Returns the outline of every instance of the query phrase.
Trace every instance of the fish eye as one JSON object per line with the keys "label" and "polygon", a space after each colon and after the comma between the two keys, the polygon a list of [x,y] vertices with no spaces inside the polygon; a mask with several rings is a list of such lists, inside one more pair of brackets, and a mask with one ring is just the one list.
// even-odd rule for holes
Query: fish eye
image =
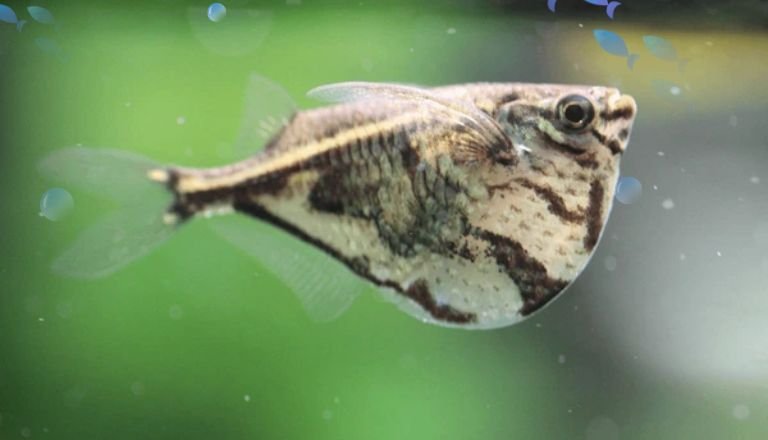
{"label": "fish eye", "polygon": [[582,95],[570,95],[561,99],[557,105],[557,115],[564,127],[573,130],[579,130],[588,126],[594,118],[595,113],[591,101]]}

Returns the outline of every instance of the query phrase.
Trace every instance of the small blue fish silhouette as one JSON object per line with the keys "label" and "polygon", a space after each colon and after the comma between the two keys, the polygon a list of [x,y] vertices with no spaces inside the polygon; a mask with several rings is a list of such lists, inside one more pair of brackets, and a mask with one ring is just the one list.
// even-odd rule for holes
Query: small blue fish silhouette
{"label": "small blue fish silhouette", "polygon": [[55,41],[49,38],[45,37],[37,37],[34,41],[37,46],[44,52],[53,56],[60,62],[66,62],[68,59],[65,53]]}
{"label": "small blue fish silhouette", "polygon": [[38,6],[28,6],[27,10],[32,18],[36,21],[40,23],[47,24],[54,24],[54,18],[50,11],[45,8]]}
{"label": "small blue fish silhouette", "polygon": [[679,58],[676,50],[670,42],[662,37],[651,35],[645,35],[643,39],[644,44],[653,55],[663,60],[670,61],[674,61],[678,62],[679,70],[683,70],[687,61]]}
{"label": "small blue fish silhouette", "polygon": [[4,4],[0,4],[0,22],[3,22],[11,24],[15,24],[18,31],[20,32],[26,22],[25,20],[19,20],[15,13],[11,8]]}
{"label": "small blue fish silhouette", "polygon": [[15,13],[11,8],[4,4],[0,4],[0,21],[11,24],[15,24],[19,21]]}
{"label": "small blue fish silhouette", "polygon": [[555,8],[556,6],[557,0],[548,0],[547,5],[548,8],[551,12],[555,12]]}
{"label": "small blue fish silhouette", "polygon": [[593,5],[602,6],[606,6],[606,13],[609,18],[613,20],[615,9],[622,3],[618,1],[600,0],[584,0],[585,2]]}
{"label": "small blue fish silhouette", "polygon": [[629,53],[628,49],[625,42],[622,37],[615,33],[607,30],[597,29],[593,31],[596,40],[605,51],[613,55],[625,57],[627,58],[627,63],[629,68],[632,69],[639,55]]}

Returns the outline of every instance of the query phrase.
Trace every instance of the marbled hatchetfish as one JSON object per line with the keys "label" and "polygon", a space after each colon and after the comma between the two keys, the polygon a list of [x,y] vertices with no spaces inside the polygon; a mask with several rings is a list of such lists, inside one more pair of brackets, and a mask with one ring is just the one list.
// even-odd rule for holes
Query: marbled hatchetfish
{"label": "marbled hatchetfish", "polygon": [[375,286],[409,313],[426,322],[465,328],[492,328],[515,324],[545,306],[577,278],[594,252],[611,209],[622,157],[637,110],[633,99],[610,87],[507,83],[485,83],[426,88],[393,84],[352,82],[317,87],[308,95],[334,104],[273,118],[274,125],[250,120],[244,129],[250,133],[272,126],[275,131],[262,150],[241,162],[205,169],[158,164],[126,151],[77,147],[57,151],[41,162],[41,171],[69,185],[118,199],[124,207],[86,231],[54,264],[55,272],[87,278],[106,275],[140,257],[195,218],[210,218],[211,226],[228,240],[254,256],[296,292],[309,309],[324,317],[336,317],[367,284]]}

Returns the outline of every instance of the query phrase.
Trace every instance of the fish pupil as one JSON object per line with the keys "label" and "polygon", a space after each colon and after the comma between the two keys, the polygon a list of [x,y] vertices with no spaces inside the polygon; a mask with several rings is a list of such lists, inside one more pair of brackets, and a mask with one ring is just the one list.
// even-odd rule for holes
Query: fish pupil
{"label": "fish pupil", "polygon": [[586,112],[578,103],[574,103],[567,106],[565,110],[564,114],[567,120],[575,124],[581,123],[586,117]]}
{"label": "fish pupil", "polygon": [[570,95],[561,99],[557,105],[557,114],[563,129],[564,128],[571,131],[578,130],[582,130],[590,124],[595,115],[594,108],[588,99],[580,95]]}

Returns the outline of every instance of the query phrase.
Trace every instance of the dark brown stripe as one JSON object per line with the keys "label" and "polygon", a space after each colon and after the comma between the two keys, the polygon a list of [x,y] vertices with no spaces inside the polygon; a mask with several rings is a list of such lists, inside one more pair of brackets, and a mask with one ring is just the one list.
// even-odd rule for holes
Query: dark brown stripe
{"label": "dark brown stripe", "polygon": [[567,208],[563,199],[555,191],[548,187],[539,185],[536,184],[527,179],[516,179],[522,186],[533,190],[537,195],[548,203],[548,211],[567,222],[578,223],[582,223],[585,219],[585,215],[581,210],[571,211]]}
{"label": "dark brown stripe", "polygon": [[613,155],[617,155],[621,153],[622,152],[620,144],[616,139],[612,139],[605,145],[609,148]]}
{"label": "dark brown stripe", "polygon": [[604,110],[600,115],[602,119],[606,121],[610,121],[618,119],[631,119],[634,115],[634,111],[632,107],[626,106],[628,107],[622,107],[609,112]]}
{"label": "dark brown stripe", "polygon": [[496,108],[500,107],[501,105],[515,101],[519,99],[519,94],[515,92],[512,92],[507,94],[503,95],[496,100],[495,105]]}
{"label": "dark brown stripe", "polygon": [[403,292],[399,284],[389,281],[385,281],[383,286],[390,287],[403,294],[418,304],[424,309],[429,312],[432,317],[440,321],[462,324],[471,323],[476,321],[476,315],[472,313],[460,311],[446,304],[438,304],[431,293],[427,282],[423,279],[417,279]]}
{"label": "dark brown stripe", "polygon": [[[607,140],[606,136],[601,133],[596,129],[592,127],[591,133],[599,142],[607,147],[611,151],[613,155],[621,154],[621,147],[619,142],[615,139]],[[618,135],[621,137],[623,132],[625,135],[624,139],[626,139],[626,135],[627,130],[626,129]]]}
{"label": "dark brown stripe", "polygon": [[619,133],[618,136],[621,141],[626,141],[629,136],[629,130],[625,128],[626,129],[622,129]]}
{"label": "dark brown stripe", "polygon": [[422,279],[417,280],[406,289],[396,282],[376,277],[371,272],[367,262],[359,258],[348,258],[323,242],[309,235],[294,225],[272,214],[261,206],[248,200],[235,200],[233,207],[237,211],[267,222],[286,231],[305,242],[314,246],[342,263],[355,273],[380,287],[388,287],[419,304],[425,310],[436,320],[458,324],[466,324],[476,322],[478,317],[473,313],[461,311],[445,304],[438,304],[429,290],[426,282]]}
{"label": "dark brown stripe", "polygon": [[544,136],[546,141],[554,148],[560,151],[571,155],[576,156],[583,154],[585,151],[583,150],[568,144],[559,142],[552,138],[550,134],[545,131],[539,131]]}
{"label": "dark brown stripe", "polygon": [[599,164],[597,160],[594,152],[589,152],[576,157],[574,159],[578,165],[579,165],[583,168],[594,169],[598,168]]}
{"label": "dark brown stripe", "polygon": [[327,171],[317,180],[309,192],[308,200],[312,208],[318,211],[332,214],[341,215],[345,213],[345,202],[349,201],[350,197],[344,183],[345,174],[338,167]]}
{"label": "dark brown stripe", "polygon": [[587,232],[583,240],[584,247],[588,251],[592,251],[596,245],[603,226],[603,222],[602,213],[603,207],[604,189],[599,180],[596,179],[591,182],[589,196],[589,203],[586,214],[587,224]]}
{"label": "dark brown stripe", "polygon": [[524,316],[528,315],[539,309],[550,301],[568,285],[568,281],[557,279],[549,276],[545,266],[538,260],[530,256],[521,244],[511,239],[483,229],[475,229],[471,232],[476,238],[486,241],[489,246],[488,255],[493,257],[500,269],[506,273],[515,283],[519,289],[523,300],[523,305],[519,312]]}
{"label": "dark brown stripe", "polygon": [[605,144],[606,142],[606,137],[595,128],[593,127],[591,130],[591,134],[601,143]]}
{"label": "dark brown stripe", "polygon": [[177,215],[181,221],[186,220],[194,215],[207,209],[211,206],[231,203],[237,193],[245,191],[256,194],[276,194],[283,190],[292,174],[300,168],[300,164],[295,164],[294,166],[235,185],[227,187],[183,193],[178,192],[177,186],[179,179],[177,171],[169,170],[170,179],[168,185],[174,196],[174,200],[167,211]]}

